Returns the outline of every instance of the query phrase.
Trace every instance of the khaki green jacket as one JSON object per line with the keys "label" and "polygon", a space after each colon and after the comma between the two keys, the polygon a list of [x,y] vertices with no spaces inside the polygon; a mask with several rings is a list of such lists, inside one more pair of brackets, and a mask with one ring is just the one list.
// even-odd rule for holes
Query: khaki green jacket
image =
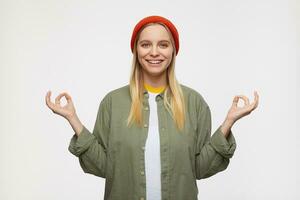
{"label": "khaki green jacket", "polygon": [[[105,95],[99,106],[95,125],[92,133],[84,126],[82,131],[78,137],[74,134],[70,142],[69,151],[79,158],[80,165],[84,172],[97,176],[106,178],[104,200],[146,200],[146,183],[144,153],[148,130],[149,115],[148,92],[144,90],[143,112],[144,122],[144,126],[140,127],[134,124],[130,129],[126,125],[126,120],[130,111],[131,101],[129,85],[127,85],[111,91]],[[198,92],[186,86],[181,85],[186,102],[186,123],[183,132],[177,131],[176,126],[171,116],[164,106],[163,101],[164,96],[162,92],[156,96],[157,108],[159,124],[160,144],[161,162],[161,186],[162,200],[197,200],[198,190],[196,180],[207,178],[217,173],[226,169],[229,164],[229,160],[233,155],[236,148],[236,142],[231,131],[226,139],[221,130],[221,124],[211,137],[211,114],[209,106]]]}

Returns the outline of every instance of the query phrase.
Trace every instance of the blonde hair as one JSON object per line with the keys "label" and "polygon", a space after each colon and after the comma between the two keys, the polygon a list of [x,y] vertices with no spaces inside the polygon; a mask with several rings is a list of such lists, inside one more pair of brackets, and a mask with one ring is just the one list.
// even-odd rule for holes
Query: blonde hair
{"label": "blonde hair", "polygon": [[[129,84],[130,89],[130,93],[132,101],[129,115],[127,119],[127,126],[131,125],[134,122],[140,126],[142,126],[143,122],[143,116],[142,112],[143,102],[143,91],[144,87],[143,83],[142,67],[139,62],[137,56],[137,42],[141,32],[146,27],[150,25],[157,24],[163,25],[165,27],[169,34],[173,48],[172,60],[170,64],[167,69],[167,82],[166,87],[163,94],[164,96],[164,105],[167,110],[170,114],[176,124],[177,129],[182,130],[184,126],[185,122],[185,102],[182,90],[180,85],[177,80],[175,76],[175,57],[176,59],[175,43],[170,31],[169,31],[168,27],[163,24],[158,22],[159,23],[150,23],[143,27],[139,32],[134,43],[133,56],[132,65]],[[167,95],[170,95],[170,99],[167,98]]]}

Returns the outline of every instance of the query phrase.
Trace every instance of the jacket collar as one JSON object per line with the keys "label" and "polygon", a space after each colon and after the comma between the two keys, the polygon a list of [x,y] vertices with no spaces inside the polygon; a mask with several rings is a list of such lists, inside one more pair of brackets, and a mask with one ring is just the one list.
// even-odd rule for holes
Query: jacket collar
{"label": "jacket collar", "polygon": [[[147,90],[143,87],[143,94],[145,98],[146,96],[147,100],[149,98],[149,94]],[[163,91],[158,94],[157,93],[158,98],[163,99],[164,97],[164,92],[167,88],[166,87]],[[169,101],[170,98],[170,92],[168,92],[167,97]]]}

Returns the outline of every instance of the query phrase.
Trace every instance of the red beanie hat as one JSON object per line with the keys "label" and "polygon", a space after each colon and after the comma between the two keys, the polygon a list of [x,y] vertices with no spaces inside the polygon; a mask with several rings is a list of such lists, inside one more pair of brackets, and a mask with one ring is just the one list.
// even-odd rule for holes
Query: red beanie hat
{"label": "red beanie hat", "polygon": [[133,53],[134,44],[137,34],[143,26],[149,23],[156,22],[160,22],[164,24],[168,27],[171,32],[175,42],[176,54],[177,56],[179,49],[179,35],[177,30],[173,23],[167,19],[163,17],[159,16],[148,16],[139,21],[136,25],[133,31],[131,39],[131,50]]}

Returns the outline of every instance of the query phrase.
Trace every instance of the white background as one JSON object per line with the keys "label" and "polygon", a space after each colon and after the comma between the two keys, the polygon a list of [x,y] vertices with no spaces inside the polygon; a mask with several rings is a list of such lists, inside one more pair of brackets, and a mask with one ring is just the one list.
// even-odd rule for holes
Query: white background
{"label": "white background", "polygon": [[227,169],[212,177],[198,181],[199,199],[274,200],[291,199],[295,200],[300,198],[299,187],[300,183],[299,162],[300,145],[299,128],[296,123],[299,118],[299,83],[299,28],[299,2],[284,0],[251,0],[159,1],[112,1],[42,0],[0,0],[0,76],[1,86],[0,181],[0,200],[22,200],[103,199],[104,191],[104,179],[84,173],[81,169],[77,158],[67,150],[73,131],[68,122],[60,116],[53,114],[47,107],[44,99],[47,91],[52,90],[52,101],[61,92],[66,91],[72,96],[78,114],[83,124],[92,132],[99,103],[107,92],[128,84],[132,57],[130,49],[130,38],[134,25],[142,18],[149,15],[161,15],[171,20],[177,26],[180,36],[180,49],[177,57],[176,70],[178,81],[200,92],[211,108],[213,131],[222,123],[235,95],[243,94],[254,100],[254,90],[258,91],[260,98],[259,107],[249,115],[236,122],[232,129],[237,142],[237,149]]}

